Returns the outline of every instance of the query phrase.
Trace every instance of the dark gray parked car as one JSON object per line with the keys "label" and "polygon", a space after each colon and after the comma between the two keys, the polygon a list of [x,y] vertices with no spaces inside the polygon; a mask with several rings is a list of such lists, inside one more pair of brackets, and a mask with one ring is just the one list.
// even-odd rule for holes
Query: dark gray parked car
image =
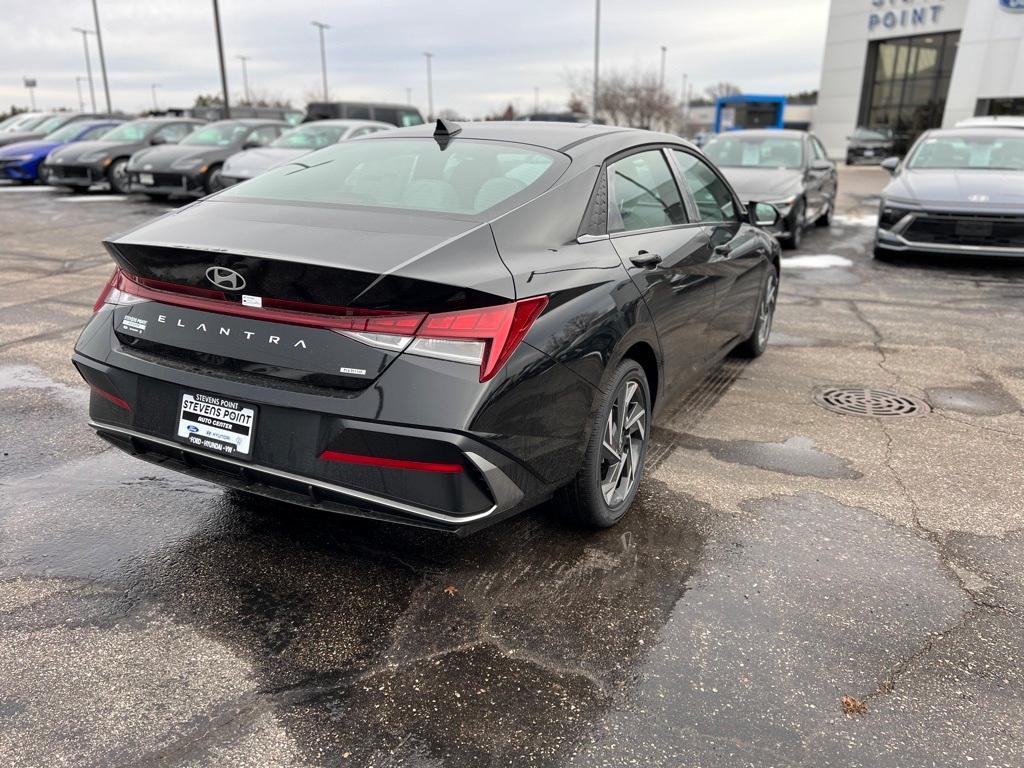
{"label": "dark gray parked car", "polygon": [[132,155],[127,166],[130,187],[133,192],[141,192],[155,199],[166,198],[172,195],[202,196],[221,189],[224,185],[220,180],[223,163],[231,156],[243,150],[267,146],[290,127],[284,121],[260,119],[239,119],[214,122],[197,129],[177,144],[147,147]]}
{"label": "dark gray parked car", "polygon": [[100,140],[77,142],[63,147],[50,154],[44,166],[50,185],[67,187],[75,192],[84,192],[97,183],[108,182],[111,190],[117,193],[124,193],[128,191],[127,163],[130,156],[141,149],[152,145],[177,143],[203,123],[198,120],[183,118],[148,118],[129,122],[106,134]]}
{"label": "dark gray parked car", "polygon": [[744,203],[752,201],[770,202],[780,210],[783,220],[777,235],[787,247],[796,248],[800,245],[804,229],[815,223],[826,226],[831,222],[838,187],[836,166],[828,157],[820,141],[813,134],[796,130],[763,129],[730,132],[716,136],[703,147],[703,151],[722,171]]}
{"label": "dark gray parked car", "polygon": [[875,250],[876,258],[912,251],[961,254],[974,256],[1024,258],[1024,128],[976,128],[927,131],[919,138],[903,162],[893,156],[881,164],[893,173],[893,178],[882,194]]}

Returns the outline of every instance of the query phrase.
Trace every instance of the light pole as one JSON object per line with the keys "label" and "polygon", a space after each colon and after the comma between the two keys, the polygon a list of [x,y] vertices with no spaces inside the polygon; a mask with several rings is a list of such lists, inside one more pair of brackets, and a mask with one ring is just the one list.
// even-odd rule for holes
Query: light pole
{"label": "light pole", "polygon": [[661,47],[661,60],[659,82],[659,90],[664,91],[665,77],[666,59],[667,47],[663,45]]}
{"label": "light pole", "polygon": [[246,102],[251,106],[251,104],[247,74],[247,61],[251,58],[244,55],[236,55],[236,58],[241,61],[242,66],[243,84],[243,88]]}
{"label": "light pole", "polygon": [[78,32],[82,34],[86,65],[90,94],[92,111],[96,113],[96,102],[94,84],[92,74],[88,43],[88,35],[96,33],[92,30],[77,27],[73,27],[72,31]]}
{"label": "light pole", "polygon": [[435,54],[428,52],[423,53],[426,59],[427,77],[428,111],[428,122],[434,120],[433,113],[432,77],[432,59]]}
{"label": "light pole", "polygon": [[332,28],[328,24],[317,21],[313,21],[310,23],[318,29],[319,36],[323,92],[323,97],[325,101],[329,101],[327,74],[325,48],[324,30]]}
{"label": "light pole", "polygon": [[36,108],[34,95],[34,91],[37,86],[37,81],[35,78],[23,77],[24,86],[28,89],[30,96],[31,111],[35,111]]}
{"label": "light pole", "polygon": [[595,0],[595,22],[594,45],[594,72],[592,113],[591,118],[593,122],[597,122],[598,116],[599,82],[599,62],[600,28],[600,0]]}
{"label": "light pole", "polygon": [[79,111],[83,113],[85,112],[84,100],[83,99],[81,84],[83,79],[80,75],[75,77],[79,106]]}
{"label": "light pole", "polygon": [[225,64],[221,29],[218,0],[212,0],[220,71],[221,85],[222,87],[224,112],[223,117],[226,119],[230,118],[230,110],[229,97]]}
{"label": "light pole", "polygon": [[412,102],[412,88],[405,88],[406,94],[406,103],[411,106]]}
{"label": "light pole", "polygon": [[154,112],[159,111],[156,92],[157,88],[162,87],[161,84],[153,83],[151,86],[151,91],[153,104],[153,108]]}
{"label": "light pole", "polygon": [[539,113],[539,87],[534,86],[534,110],[533,108],[534,114]]}
{"label": "light pole", "polygon": [[92,0],[94,16],[94,22],[95,34],[97,38],[97,45],[99,53],[101,71],[104,88],[107,114],[112,114],[112,110],[110,93],[101,34],[101,30],[98,12],[97,0]]}

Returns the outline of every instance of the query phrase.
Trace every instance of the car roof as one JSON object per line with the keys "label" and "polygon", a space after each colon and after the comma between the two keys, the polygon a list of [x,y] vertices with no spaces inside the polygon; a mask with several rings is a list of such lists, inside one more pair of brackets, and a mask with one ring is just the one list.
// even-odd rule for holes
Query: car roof
{"label": "car roof", "polygon": [[272,118],[227,118],[209,122],[207,125],[212,125],[224,123],[240,124],[253,127],[270,125],[274,126],[289,125],[284,121]]}
{"label": "car roof", "polygon": [[1009,115],[1005,116],[991,116],[967,118],[956,123],[955,128],[987,128],[991,127],[1020,128],[1024,128],[1024,116]]}
{"label": "car roof", "polygon": [[395,128],[393,124],[377,121],[361,119],[327,119],[323,120],[315,120],[295,126],[293,128],[305,128],[310,126],[323,125],[329,125],[341,127],[370,126],[386,126],[389,128]]}
{"label": "car roof", "polygon": [[170,123],[186,123],[199,125],[203,125],[209,122],[201,119],[185,117],[175,117],[138,117],[126,122],[143,122]]}
{"label": "car roof", "polygon": [[792,138],[796,138],[809,135],[809,132],[795,129],[763,128],[758,129],[749,129],[731,130],[717,134],[715,138],[732,135],[749,136],[782,136]]}
{"label": "car roof", "polygon": [[[677,136],[639,129],[584,123],[532,121],[488,121],[457,123],[461,129],[455,138],[500,141],[532,145],[564,153],[574,157],[593,154],[610,154],[629,147],[650,143],[673,143],[691,147],[691,143]],[[386,140],[405,137],[434,137],[435,123],[385,131],[369,136],[364,140]]]}
{"label": "car roof", "polygon": [[1014,126],[988,125],[978,125],[943,129],[933,129],[926,132],[922,137],[950,137],[959,138],[976,137],[980,135],[987,135],[999,137],[1009,137],[1018,138],[1022,137],[1021,128]]}

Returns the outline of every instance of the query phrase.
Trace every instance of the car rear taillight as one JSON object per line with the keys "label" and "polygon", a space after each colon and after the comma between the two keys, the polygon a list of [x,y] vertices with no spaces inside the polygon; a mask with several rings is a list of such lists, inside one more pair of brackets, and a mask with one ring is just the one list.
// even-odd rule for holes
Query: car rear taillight
{"label": "car rear taillight", "polygon": [[381,457],[330,450],[325,450],[320,455],[320,459],[328,461],[363,465],[384,468],[434,472],[439,473],[458,473],[463,471],[463,467],[457,464],[400,459]]}
{"label": "car rear taillight", "polygon": [[510,303],[488,307],[427,315],[415,331],[374,329],[372,333],[338,330],[344,335],[377,347],[433,358],[480,365],[480,382],[490,380],[498,373],[511,356],[548,303],[548,296],[538,296]]}
{"label": "car rear taillight", "polygon": [[116,269],[94,305],[95,312],[105,304],[128,304],[151,300],[196,309],[272,322],[280,322],[328,329],[377,348],[434,358],[479,365],[481,383],[493,378],[506,363],[548,303],[548,296],[537,296],[501,305],[441,313],[403,312],[329,306],[262,297],[260,306],[248,306],[228,299],[223,292],[147,279]]}

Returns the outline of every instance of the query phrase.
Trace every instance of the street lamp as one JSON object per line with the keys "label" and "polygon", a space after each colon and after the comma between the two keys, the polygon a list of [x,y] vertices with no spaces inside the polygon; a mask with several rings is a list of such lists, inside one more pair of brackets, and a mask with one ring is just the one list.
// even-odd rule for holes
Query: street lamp
{"label": "street lamp", "polygon": [[244,55],[236,55],[236,58],[242,62],[243,87],[246,101],[251,107],[251,102],[247,74],[247,61],[251,58]]}
{"label": "street lamp", "polygon": [[327,74],[325,50],[325,45],[324,30],[332,28],[328,24],[317,21],[313,21],[310,23],[318,29],[319,37],[321,61],[323,93],[323,97],[325,101],[329,101]]}
{"label": "street lamp", "polygon": [[596,123],[598,118],[599,80],[600,11],[600,0],[595,0],[595,22],[594,45],[594,73],[593,86],[592,121]]}
{"label": "street lamp", "polygon": [[664,91],[666,60],[667,47],[663,45],[661,47],[661,61],[659,83],[659,91]]}
{"label": "street lamp", "polygon": [[83,79],[80,75],[75,77],[80,113],[85,113],[85,107],[82,93],[82,89],[81,84]]}
{"label": "street lamp", "polygon": [[152,99],[153,103],[153,108],[154,112],[159,111],[157,100],[156,89],[163,86],[160,85],[162,84],[154,83],[151,86]]}
{"label": "street lamp", "polygon": [[34,91],[37,86],[37,81],[35,78],[23,77],[24,86],[29,90],[31,109],[34,112],[36,108],[34,95]]}
{"label": "street lamp", "polygon": [[113,112],[112,108],[103,46],[102,41],[101,30],[98,12],[97,0],[92,0],[94,16],[94,25],[98,48],[105,95],[107,113],[110,114]]}
{"label": "street lamp", "polygon": [[427,77],[428,113],[428,122],[434,120],[433,111],[432,78],[432,59],[435,54],[428,52],[423,53],[426,59]]}
{"label": "street lamp", "polygon": [[223,97],[223,115],[224,119],[230,118],[230,106],[223,46],[218,0],[212,0],[220,71],[221,82]]}
{"label": "street lamp", "polygon": [[90,94],[92,111],[96,113],[96,102],[94,84],[92,74],[88,43],[88,35],[96,33],[92,30],[77,27],[73,27],[72,31],[78,32],[82,34],[86,65]]}
{"label": "street lamp", "polygon": [[405,90],[406,92],[406,103],[409,105],[413,104],[412,103],[412,89],[407,87]]}

